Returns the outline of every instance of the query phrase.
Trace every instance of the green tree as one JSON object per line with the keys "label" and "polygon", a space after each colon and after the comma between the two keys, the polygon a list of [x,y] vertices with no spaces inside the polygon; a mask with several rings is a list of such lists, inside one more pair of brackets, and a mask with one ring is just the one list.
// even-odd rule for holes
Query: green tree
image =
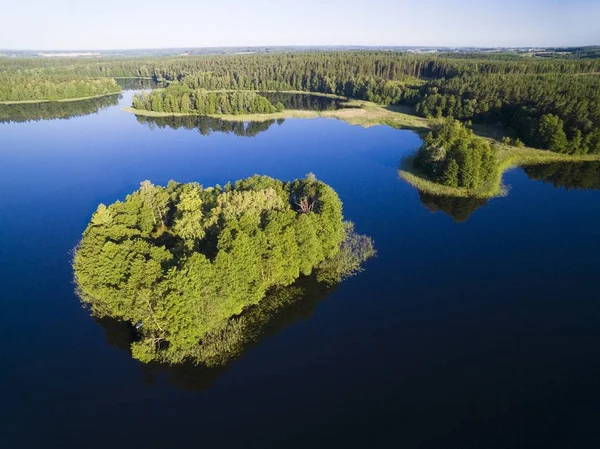
{"label": "green tree", "polygon": [[446,185],[453,187],[459,187],[459,168],[458,164],[455,159],[450,159],[446,167],[444,174],[443,183]]}
{"label": "green tree", "polygon": [[553,151],[562,153],[566,152],[568,143],[566,134],[564,130],[564,126],[563,122],[559,117],[552,114],[544,114],[540,119],[539,130],[538,128],[539,139],[542,147]]}

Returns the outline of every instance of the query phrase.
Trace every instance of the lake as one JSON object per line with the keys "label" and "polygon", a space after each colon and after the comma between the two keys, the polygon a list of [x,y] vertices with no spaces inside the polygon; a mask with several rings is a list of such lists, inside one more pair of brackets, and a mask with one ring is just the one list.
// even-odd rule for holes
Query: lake
{"label": "lake", "polygon": [[[598,426],[600,394],[600,304],[598,290],[600,196],[597,164],[511,169],[503,178],[510,189],[508,196],[487,201],[441,199],[421,194],[397,177],[398,164],[421,145],[416,133],[379,126],[365,129],[332,119],[292,119],[264,124],[225,124],[220,121],[138,119],[120,109],[131,104],[132,91],[117,101],[63,110],[62,120],[6,121],[0,124],[0,276],[4,289],[0,302],[0,336],[3,342],[0,447],[47,448],[167,447],[205,445],[223,448],[389,447],[412,448],[600,448]],[[239,359],[224,368],[146,366],[132,359],[126,350],[128,331],[110,322],[97,322],[80,304],[72,284],[71,254],[98,203],[123,199],[146,179],[164,186],[171,178],[181,182],[197,181],[208,186],[261,173],[288,181],[311,172],[334,188],[343,200],[345,217],[356,223],[356,230],[373,238],[379,255],[365,264],[365,271],[329,291],[316,292],[304,304],[275,319],[264,336]]]}

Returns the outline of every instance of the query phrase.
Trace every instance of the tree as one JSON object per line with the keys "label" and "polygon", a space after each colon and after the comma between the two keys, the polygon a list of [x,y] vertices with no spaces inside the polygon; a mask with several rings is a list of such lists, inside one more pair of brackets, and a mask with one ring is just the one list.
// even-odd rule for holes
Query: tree
{"label": "tree", "polygon": [[140,187],[140,195],[144,204],[152,213],[155,227],[159,220],[162,227],[165,227],[165,214],[169,197],[163,189],[155,187],[150,181],[146,180],[141,182]]}
{"label": "tree", "polygon": [[559,117],[552,114],[544,114],[540,119],[538,131],[541,146],[552,151],[563,153],[567,151],[567,147],[568,143],[566,134],[564,130],[564,126],[563,122]]}
{"label": "tree", "polygon": [[189,184],[183,187],[183,191],[180,195],[178,204],[176,206],[176,216],[173,230],[184,239],[188,247],[192,248],[205,236],[205,231],[202,225],[202,220],[203,216],[202,211],[201,187],[196,184]]}
{"label": "tree", "polygon": [[450,159],[446,167],[444,174],[443,183],[451,187],[459,187],[459,168],[458,164],[455,159]]}

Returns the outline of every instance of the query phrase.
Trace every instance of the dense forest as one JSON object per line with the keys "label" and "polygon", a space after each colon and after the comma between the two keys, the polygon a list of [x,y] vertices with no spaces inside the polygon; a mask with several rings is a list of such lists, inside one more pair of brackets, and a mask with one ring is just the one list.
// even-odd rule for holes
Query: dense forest
{"label": "dense forest", "polygon": [[137,93],[133,99],[133,107],[138,110],[152,111],[156,112],[207,115],[214,115],[231,114],[235,115],[246,114],[282,112],[284,108],[282,104],[277,102],[276,107],[264,97],[252,91],[209,92],[201,89],[192,89],[182,84],[175,84],[163,89],[158,89],[148,92]]}
{"label": "dense forest", "polygon": [[23,76],[15,74],[6,74],[0,71],[0,101],[38,101],[57,100],[91,97],[115,93],[119,93],[121,89],[114,79],[108,78],[90,79],[80,78],[74,79],[59,77],[50,77],[42,75],[30,76]]}
{"label": "dense forest", "polygon": [[[147,110],[198,111],[220,109],[214,98],[194,94],[206,90],[230,90],[273,91],[292,90],[333,94],[384,104],[402,104],[414,106],[417,113],[424,116],[451,117],[461,120],[504,126],[508,129],[512,142],[564,153],[583,154],[589,153],[600,154],[600,59],[576,57],[578,51],[555,52],[548,58],[499,53],[458,53],[418,55],[394,52],[377,51],[300,52],[271,54],[196,56],[156,58],[115,58],[50,60],[44,59],[6,59],[0,61],[1,91],[0,99],[46,97],[52,94],[32,89],[21,90],[26,80],[34,80],[36,84],[59,79],[90,83],[93,77],[143,77],[180,86],[172,93],[155,94],[155,105],[140,100],[138,105]],[[218,99],[227,103],[220,108],[230,110],[250,110],[250,106],[239,108],[231,101]]]}
{"label": "dense forest", "polygon": [[596,74],[583,74],[573,75],[567,74],[535,75],[467,75],[444,80],[437,80],[429,82],[416,106],[416,112],[422,115],[451,116],[457,119],[494,124],[501,123],[507,126],[515,141],[520,140],[528,145],[562,153],[583,154],[591,153],[600,154],[600,76]]}
{"label": "dense forest", "polygon": [[452,187],[462,187],[473,190],[481,189],[494,180],[498,173],[497,161],[495,151],[485,139],[475,136],[471,130],[467,128],[460,122],[454,119],[446,119],[432,125],[432,131],[425,137],[424,142],[417,155],[414,162],[415,166],[422,170],[431,178],[437,182]]}
{"label": "dense forest", "polygon": [[137,328],[138,338],[132,346],[133,356],[141,360],[179,363],[188,360],[207,361],[207,348],[217,352],[221,344],[228,346],[223,336],[235,333],[236,317],[249,307],[258,304],[272,288],[289,286],[301,275],[315,275],[320,282],[333,284],[358,271],[362,262],[374,254],[372,240],[355,233],[351,224],[343,221],[341,202],[333,189],[310,175],[304,179],[283,182],[267,177],[255,176],[223,187],[205,188],[196,183],[182,184],[171,182],[164,188],[144,180],[139,190],[110,206],[100,205],[91,220],[75,253],[73,263],[78,294],[96,316],[105,316],[129,322]]}

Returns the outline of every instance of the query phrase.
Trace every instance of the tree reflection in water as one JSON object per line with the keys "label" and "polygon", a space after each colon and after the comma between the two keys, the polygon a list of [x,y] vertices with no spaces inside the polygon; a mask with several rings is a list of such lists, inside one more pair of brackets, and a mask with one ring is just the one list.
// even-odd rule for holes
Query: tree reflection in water
{"label": "tree reflection in water", "polygon": [[[264,339],[277,333],[301,320],[310,319],[315,312],[318,303],[335,290],[336,286],[318,282],[315,276],[301,277],[291,286],[275,289],[258,304],[250,308],[241,315],[243,325],[235,328],[225,351],[221,346],[219,353],[214,352],[205,364],[195,364],[190,362],[174,365],[156,363],[140,364],[144,378],[147,383],[152,383],[164,377],[167,382],[179,388],[198,391],[208,389],[217,378],[225,372],[232,361],[241,357],[247,350],[260,344]],[[130,353],[131,343],[136,339],[136,332],[131,324],[105,317],[101,318],[93,318],[104,330],[108,344]]]}
{"label": "tree reflection in water", "polygon": [[219,132],[238,136],[249,137],[253,137],[262,132],[267,131],[273,124],[283,125],[284,119],[252,122],[234,121],[223,120],[219,118],[203,116],[190,115],[188,116],[170,116],[160,117],[136,116],[138,122],[146,125],[153,129],[158,128],[163,129],[165,128],[178,129],[182,128],[190,130],[197,129],[200,135],[207,136],[215,132]]}
{"label": "tree reflection in water", "polygon": [[487,199],[463,197],[438,196],[419,191],[419,198],[421,202],[432,214],[440,211],[450,216],[457,222],[463,222],[467,220],[475,210],[487,204]]}
{"label": "tree reflection in water", "polygon": [[565,187],[567,190],[572,189],[595,190],[600,189],[600,162],[577,162],[575,163],[557,163],[524,167],[524,171],[530,179],[543,181],[545,183],[549,183],[556,187]]}
{"label": "tree reflection in water", "polygon": [[118,105],[120,94],[119,94],[83,100],[70,101],[9,104],[0,104],[0,123],[21,122],[60,119],[69,119],[93,114],[109,107]]}

